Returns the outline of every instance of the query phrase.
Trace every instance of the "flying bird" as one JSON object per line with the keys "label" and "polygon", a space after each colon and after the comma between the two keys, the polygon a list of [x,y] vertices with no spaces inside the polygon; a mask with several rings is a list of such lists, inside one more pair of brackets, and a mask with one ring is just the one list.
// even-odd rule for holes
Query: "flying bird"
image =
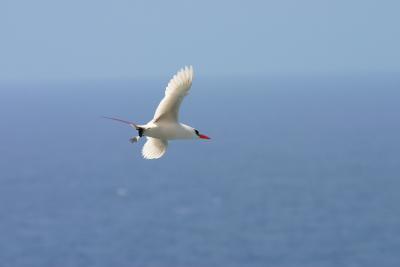
{"label": "flying bird", "polygon": [[129,125],[138,131],[138,136],[133,137],[129,140],[133,143],[138,142],[144,135],[147,140],[142,149],[142,156],[146,159],[156,159],[160,158],[165,154],[169,140],[184,139],[210,139],[210,137],[200,133],[197,129],[179,122],[179,108],[184,98],[188,93],[191,87],[194,75],[192,66],[188,67],[186,66],[177,72],[169,82],[165,90],[165,95],[156,109],[153,119],[146,124],[140,125],[133,122],[111,117],[103,117],[105,118],[125,123]]}

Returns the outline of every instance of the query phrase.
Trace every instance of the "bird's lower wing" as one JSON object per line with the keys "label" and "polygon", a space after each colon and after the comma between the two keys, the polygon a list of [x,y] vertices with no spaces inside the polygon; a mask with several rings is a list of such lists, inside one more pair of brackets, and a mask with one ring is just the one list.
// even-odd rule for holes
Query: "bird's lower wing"
{"label": "bird's lower wing", "polygon": [[147,140],[142,150],[142,156],[146,159],[157,159],[161,157],[165,154],[168,144],[167,140],[158,139],[158,138],[147,137]]}

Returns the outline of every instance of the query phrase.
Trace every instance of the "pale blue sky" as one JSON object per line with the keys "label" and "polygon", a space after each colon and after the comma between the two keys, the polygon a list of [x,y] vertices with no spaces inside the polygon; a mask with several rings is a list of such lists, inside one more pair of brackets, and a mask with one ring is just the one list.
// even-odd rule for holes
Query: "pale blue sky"
{"label": "pale blue sky", "polygon": [[290,73],[304,74],[378,72],[400,72],[400,2],[384,0],[379,1],[363,0],[316,0],[236,1],[232,0],[216,1],[206,0],[198,1],[178,0],[158,1],[108,0],[70,0],[66,1],[44,0],[1,0],[0,5],[0,81],[45,81],[127,79],[164,76],[172,73],[178,68],[186,64],[192,64],[203,76],[256,75],[280,75]]}

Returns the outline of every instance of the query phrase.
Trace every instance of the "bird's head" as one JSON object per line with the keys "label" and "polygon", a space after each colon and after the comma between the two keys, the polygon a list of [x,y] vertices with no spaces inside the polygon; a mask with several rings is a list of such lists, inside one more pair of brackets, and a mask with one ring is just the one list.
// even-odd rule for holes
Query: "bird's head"
{"label": "bird's head", "polygon": [[193,129],[194,133],[195,133],[195,137],[199,138],[200,139],[211,139],[211,138],[203,134],[199,134],[201,133],[196,129]]}

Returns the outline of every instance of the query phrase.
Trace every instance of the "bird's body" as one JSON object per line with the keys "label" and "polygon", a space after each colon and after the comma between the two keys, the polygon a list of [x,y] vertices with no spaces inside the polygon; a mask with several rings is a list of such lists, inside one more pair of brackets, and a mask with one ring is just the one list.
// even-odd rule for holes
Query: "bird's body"
{"label": "bird's body", "polygon": [[180,123],[155,123],[151,122],[143,126],[144,130],[143,135],[150,137],[157,138],[165,140],[190,139],[193,139],[193,133],[192,135],[193,129],[192,131],[193,128],[187,125]]}
{"label": "bird's body", "polygon": [[211,139],[208,137],[201,134],[194,128],[185,124],[179,123],[179,107],[184,98],[188,93],[192,83],[193,77],[193,67],[186,67],[180,70],[170,81],[165,91],[165,95],[157,108],[153,119],[146,124],[140,125],[119,119],[106,117],[107,118],[126,123],[138,130],[139,136],[131,138],[131,142],[137,142],[142,136],[146,136],[147,141],[143,147],[142,152],[143,157],[147,159],[156,159],[162,157],[166,151],[168,144],[168,140],[187,139]]}

